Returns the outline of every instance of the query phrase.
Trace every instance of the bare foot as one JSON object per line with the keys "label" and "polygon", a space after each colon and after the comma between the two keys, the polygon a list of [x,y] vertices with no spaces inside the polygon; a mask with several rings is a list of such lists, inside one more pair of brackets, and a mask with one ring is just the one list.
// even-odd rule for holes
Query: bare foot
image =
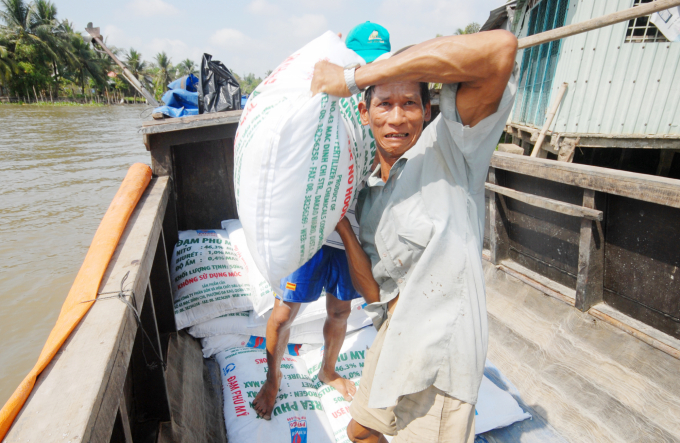
{"label": "bare foot", "polygon": [[279,372],[276,383],[273,383],[269,377],[267,379],[261,388],[253,402],[253,407],[258,415],[265,420],[270,420],[272,411],[278,394],[279,388],[281,382],[282,374]]}
{"label": "bare foot", "polygon": [[356,393],[356,387],[353,381],[341,377],[335,370],[329,373],[322,369],[318,375],[318,379],[322,382],[335,388],[343,397],[348,402],[352,401],[354,396]]}

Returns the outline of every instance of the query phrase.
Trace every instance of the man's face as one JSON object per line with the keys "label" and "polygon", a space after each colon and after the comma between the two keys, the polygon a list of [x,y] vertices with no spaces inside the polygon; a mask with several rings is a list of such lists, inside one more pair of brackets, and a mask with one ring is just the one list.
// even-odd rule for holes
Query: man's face
{"label": "man's face", "polygon": [[364,103],[359,104],[362,124],[369,124],[375,139],[383,157],[390,158],[395,160],[400,157],[417,142],[422,132],[424,122],[430,120],[430,104],[423,108],[419,82],[396,82],[383,85],[375,86],[371,98],[370,109],[367,109]]}

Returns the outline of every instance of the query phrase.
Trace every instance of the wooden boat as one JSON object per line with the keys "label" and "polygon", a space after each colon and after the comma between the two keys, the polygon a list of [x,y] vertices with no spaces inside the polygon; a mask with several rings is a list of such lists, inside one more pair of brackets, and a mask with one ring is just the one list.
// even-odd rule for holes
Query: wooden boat
{"label": "wooden boat", "polygon": [[[680,239],[677,221],[680,217],[680,181],[670,179],[497,152],[492,160],[487,187],[487,221],[484,256],[489,317],[489,358],[507,378],[486,374],[514,395],[534,419],[478,436],[478,441],[501,442],[562,441],[680,441],[680,359],[679,289]],[[150,153],[154,176],[128,224],[100,288],[100,292],[120,291],[122,278],[130,272],[123,289],[133,293],[142,318],[139,326],[127,306],[114,298],[96,302],[49,367],[40,376],[32,394],[7,436],[5,442],[226,442],[219,372],[215,361],[203,359],[199,342],[175,327],[168,259],[180,229],[219,228],[221,220],[237,217],[233,186],[233,141],[241,110],[223,113],[143,123],[144,143]],[[162,363],[152,351],[160,350]]]}

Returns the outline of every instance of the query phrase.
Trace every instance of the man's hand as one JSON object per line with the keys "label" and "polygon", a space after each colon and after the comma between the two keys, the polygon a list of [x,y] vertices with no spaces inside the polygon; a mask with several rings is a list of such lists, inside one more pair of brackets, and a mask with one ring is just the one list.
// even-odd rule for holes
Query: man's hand
{"label": "man's hand", "polygon": [[352,95],[347,86],[344,77],[344,70],[341,66],[325,61],[319,61],[315,65],[311,88],[312,94],[315,95],[322,92],[331,95],[341,97],[349,97]]}

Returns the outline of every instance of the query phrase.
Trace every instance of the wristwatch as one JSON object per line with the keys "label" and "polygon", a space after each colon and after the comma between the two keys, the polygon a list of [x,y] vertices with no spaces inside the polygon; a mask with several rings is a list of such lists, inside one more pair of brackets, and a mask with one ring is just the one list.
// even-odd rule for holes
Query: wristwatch
{"label": "wristwatch", "polygon": [[355,73],[356,67],[352,67],[344,70],[344,76],[346,84],[351,94],[354,95],[358,94],[362,91],[357,87],[355,80]]}

